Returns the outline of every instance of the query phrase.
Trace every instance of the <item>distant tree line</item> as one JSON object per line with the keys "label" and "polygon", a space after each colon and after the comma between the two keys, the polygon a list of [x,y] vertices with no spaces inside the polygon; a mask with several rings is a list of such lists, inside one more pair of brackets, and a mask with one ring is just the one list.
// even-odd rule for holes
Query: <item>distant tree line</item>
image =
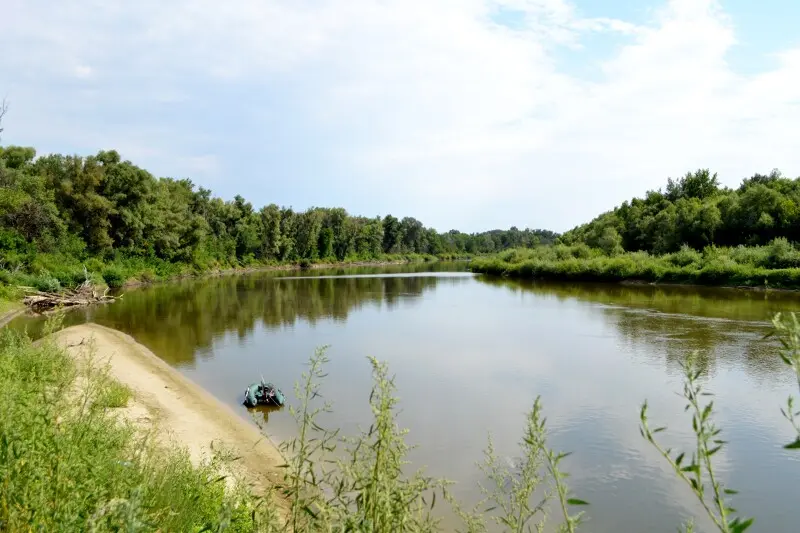
{"label": "distant tree line", "polygon": [[635,198],[585,224],[566,232],[560,239],[566,244],[584,243],[611,253],[641,250],[658,254],[675,252],[685,244],[697,250],[709,245],[729,246],[766,244],[779,237],[795,242],[800,241],[800,179],[785,178],[777,169],[766,175],[758,174],[744,180],[738,188],[720,187],[717,175],[706,169],[701,169],[675,180],[670,178],[664,190],[648,191],[644,198]]}
{"label": "distant tree line", "polygon": [[351,215],[343,208],[311,208],[303,212],[271,204],[258,209],[238,195],[230,202],[213,196],[210,190],[196,186],[188,179],[157,178],[145,170],[121,158],[116,151],[102,151],[92,157],[48,155],[37,158],[34,148],[8,146],[0,149],[0,256],[8,257],[28,253],[64,253],[74,256],[112,257],[118,255],[158,258],[167,261],[208,265],[214,262],[243,263],[254,261],[344,260],[352,257],[375,258],[388,254],[474,254],[552,243],[558,235],[550,231],[513,228],[469,234],[454,230],[440,234],[412,217],[397,218],[391,215],[371,218]]}

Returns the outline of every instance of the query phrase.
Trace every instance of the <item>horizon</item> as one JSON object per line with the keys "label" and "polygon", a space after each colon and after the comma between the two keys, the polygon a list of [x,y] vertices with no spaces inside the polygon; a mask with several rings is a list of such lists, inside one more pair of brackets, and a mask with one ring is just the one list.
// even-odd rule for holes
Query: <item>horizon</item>
{"label": "horizon", "polygon": [[189,179],[228,201],[239,193],[255,206],[276,204],[302,211],[314,206],[341,207],[358,216],[411,216],[442,233],[454,228],[469,234],[513,227],[564,232],[701,167],[718,173],[721,186],[735,187],[746,177],[778,168],[789,178],[800,174],[800,154],[792,144],[800,111],[800,38],[791,35],[800,7],[786,0],[765,0],[758,7],[743,0],[669,0],[633,8],[618,0],[599,6],[588,0],[523,0],[404,2],[327,2],[322,4],[246,1],[235,7],[182,0],[168,5],[149,0],[132,5],[97,5],[84,1],[55,7],[41,0],[12,0],[8,15],[0,21],[0,41],[9,52],[0,58],[0,95],[9,99],[2,144],[36,147],[38,153],[91,154],[110,149],[155,175]]}

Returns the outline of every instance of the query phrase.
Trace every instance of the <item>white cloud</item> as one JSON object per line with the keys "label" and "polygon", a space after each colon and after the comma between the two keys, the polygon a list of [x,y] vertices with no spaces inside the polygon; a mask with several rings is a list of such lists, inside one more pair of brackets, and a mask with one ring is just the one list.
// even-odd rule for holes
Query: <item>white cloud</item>
{"label": "white cloud", "polygon": [[[192,80],[200,91],[205,83],[244,87],[257,91],[278,87],[300,100],[297,122],[310,132],[326,131],[333,140],[307,147],[325,155],[346,176],[375,191],[395,189],[398,180],[415,193],[402,198],[413,205],[392,206],[396,213],[413,213],[440,229],[527,224],[565,229],[692,168],[711,166],[731,185],[750,173],[778,166],[790,175],[800,170],[800,153],[793,144],[800,112],[800,50],[776,51],[780,64],[771,71],[744,76],[731,69],[727,59],[736,38],[730,18],[714,0],[672,0],[662,4],[645,25],[611,18],[586,18],[568,0],[245,0],[226,4],[207,0],[126,3],[72,2],[69,6],[34,0],[11,0],[10,16],[0,21],[3,48],[17,50],[0,58],[0,73],[18,92],[32,90],[44,98],[49,80],[69,75],[89,80],[107,80],[99,100],[123,93],[140,104],[183,101],[187,88],[180,80]],[[566,73],[559,61],[561,48],[600,68],[601,77],[586,80]],[[619,43],[610,57],[600,57],[581,40],[592,32]],[[167,131],[151,142],[169,152],[171,139],[186,132]],[[208,155],[206,145],[194,153],[178,153],[175,162]],[[503,13],[516,18],[513,28],[498,23]],[[268,126],[241,135],[268,136]],[[225,172],[225,154],[216,154],[220,174]],[[114,129],[106,123],[105,137],[114,145]],[[174,168],[159,168],[157,174],[177,174]],[[125,138],[129,125],[121,125],[116,133]]]}

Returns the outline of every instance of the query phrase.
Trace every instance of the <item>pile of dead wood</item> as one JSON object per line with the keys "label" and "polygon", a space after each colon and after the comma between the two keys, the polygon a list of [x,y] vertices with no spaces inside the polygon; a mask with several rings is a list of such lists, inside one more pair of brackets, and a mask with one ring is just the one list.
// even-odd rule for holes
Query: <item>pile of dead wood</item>
{"label": "pile of dead wood", "polygon": [[109,303],[114,301],[119,297],[107,295],[109,290],[107,287],[100,293],[97,291],[96,287],[90,280],[86,280],[81,285],[74,289],[68,289],[61,292],[43,292],[31,287],[20,287],[25,293],[23,303],[35,312],[43,312],[57,308],[66,307],[85,306],[98,303]]}

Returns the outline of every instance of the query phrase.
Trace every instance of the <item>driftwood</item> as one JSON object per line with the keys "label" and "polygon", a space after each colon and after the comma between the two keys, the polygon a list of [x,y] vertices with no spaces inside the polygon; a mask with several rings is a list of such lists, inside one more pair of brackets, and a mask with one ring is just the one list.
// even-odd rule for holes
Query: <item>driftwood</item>
{"label": "driftwood", "polygon": [[26,294],[22,302],[32,310],[38,312],[42,312],[61,307],[66,307],[85,306],[98,303],[109,303],[114,301],[120,297],[114,296],[109,296],[107,287],[100,295],[95,289],[94,283],[86,279],[81,285],[74,289],[69,289],[59,293],[49,292],[43,292],[31,287],[20,287]]}

